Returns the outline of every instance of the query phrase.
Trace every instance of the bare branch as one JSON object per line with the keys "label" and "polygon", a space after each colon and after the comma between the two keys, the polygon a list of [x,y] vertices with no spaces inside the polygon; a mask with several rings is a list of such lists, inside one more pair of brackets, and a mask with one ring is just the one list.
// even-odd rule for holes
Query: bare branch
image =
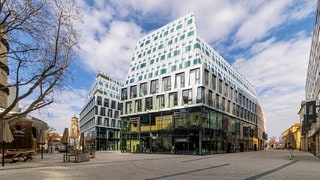
{"label": "bare branch", "polygon": [[[15,88],[15,94],[10,94],[12,101],[5,108],[3,112],[0,112],[0,119],[7,119],[18,118],[27,115],[29,112],[40,109],[53,103],[55,92],[60,90],[68,79],[67,75],[69,64],[73,57],[74,48],[77,48],[79,40],[79,31],[74,28],[74,22],[79,20],[78,8],[75,0],[41,0],[11,1],[1,0],[0,9],[0,35],[7,40],[10,47],[8,52],[0,52],[0,58],[4,59],[8,58],[8,66],[10,70],[9,81],[3,88]],[[27,105],[19,112],[12,113],[15,107],[22,101],[28,101]]]}

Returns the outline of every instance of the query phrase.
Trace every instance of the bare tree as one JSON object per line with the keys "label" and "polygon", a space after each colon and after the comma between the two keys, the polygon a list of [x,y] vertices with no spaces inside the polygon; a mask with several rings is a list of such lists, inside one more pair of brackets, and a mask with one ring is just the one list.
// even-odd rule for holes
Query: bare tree
{"label": "bare tree", "polygon": [[[272,136],[272,138],[271,136],[268,143],[270,148],[271,147],[276,146],[277,146],[278,142],[277,141],[277,137],[276,136]],[[275,148],[276,147],[274,147],[274,148]]]}
{"label": "bare tree", "polygon": [[[14,97],[11,102],[0,113],[0,120],[8,120],[22,117],[32,111],[45,107],[53,102],[55,94],[59,93],[71,76],[69,66],[71,61],[75,55],[74,50],[78,47],[78,43],[80,38],[80,33],[76,26],[80,16],[78,9],[77,0],[0,0],[0,26],[1,40],[7,47],[8,51],[0,52],[0,58],[8,58],[8,64],[7,69],[9,69],[8,84],[0,86],[0,90],[6,91],[10,88],[16,89],[15,94],[9,94]],[[20,112],[12,113],[12,110],[22,101],[29,102],[22,108]]]}

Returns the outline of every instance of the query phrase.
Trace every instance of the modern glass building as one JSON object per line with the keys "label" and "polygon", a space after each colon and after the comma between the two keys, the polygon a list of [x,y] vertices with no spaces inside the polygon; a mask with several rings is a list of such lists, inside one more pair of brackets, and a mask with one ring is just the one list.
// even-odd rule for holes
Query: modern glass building
{"label": "modern glass building", "polygon": [[122,89],[121,95],[122,105],[122,125],[121,150],[128,152],[147,152],[197,154],[219,153],[237,151],[260,150],[264,148],[265,135],[265,122],[262,110],[258,103],[257,96],[252,85],[240,74],[220,55],[207,43],[198,36],[196,29],[194,14],[188,14],[150,33],[139,40],[136,47],[127,76],[125,85]]}
{"label": "modern glass building", "polygon": [[94,143],[96,150],[120,150],[120,126],[121,122],[120,117],[120,95],[121,87],[124,85],[111,77],[99,72],[88,94],[86,102],[80,114],[80,132],[83,132],[87,138],[92,139],[88,141]]}
{"label": "modern glass building", "polygon": [[301,108],[299,112],[302,120],[302,150],[307,150],[313,154],[320,157],[320,121],[319,116],[320,118],[319,109],[317,112],[316,107],[320,105],[320,80],[319,76],[320,72],[320,15],[320,1],[318,0],[317,5],[312,40],[307,73],[305,89],[305,102],[301,103]]}

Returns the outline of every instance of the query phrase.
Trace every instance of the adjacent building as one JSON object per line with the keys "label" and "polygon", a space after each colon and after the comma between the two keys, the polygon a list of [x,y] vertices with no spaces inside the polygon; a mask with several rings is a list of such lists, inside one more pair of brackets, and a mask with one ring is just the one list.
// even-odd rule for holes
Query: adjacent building
{"label": "adjacent building", "polygon": [[8,62],[7,52],[9,51],[9,45],[7,41],[7,36],[4,34],[3,33],[1,29],[0,41],[0,64],[0,108],[6,108],[7,106],[7,99],[9,94],[9,90],[7,86],[8,82],[7,81],[9,73]]}
{"label": "adjacent building", "polygon": [[123,84],[111,77],[100,72],[97,75],[89,92],[84,106],[80,114],[80,132],[85,134],[86,137],[90,139],[93,146],[98,150],[120,150],[120,126],[121,122],[120,117],[120,94],[121,88]]}
{"label": "adjacent building", "polygon": [[301,150],[301,125],[300,123],[296,123],[291,126],[291,127],[287,129],[281,134],[282,142],[282,148],[290,148]]}
{"label": "adjacent building", "polygon": [[320,29],[320,1],[318,0],[317,3],[315,21],[311,45],[307,75],[306,79],[305,92],[305,116],[302,125],[302,138],[304,142],[301,144],[305,144],[310,152],[317,156],[320,156],[320,118],[319,120],[320,115],[317,111],[317,109],[320,104],[320,80],[319,76],[320,70],[320,35],[319,37]]}
{"label": "adjacent building", "polygon": [[197,34],[194,15],[191,13],[172,22],[150,33],[138,40],[126,79],[125,86],[121,89],[122,111],[122,138],[122,151],[133,152],[145,152],[201,154],[218,153],[238,151],[262,150],[267,136],[265,132],[265,119],[254,88],[243,76],[239,73],[217,52]]}
{"label": "adjacent building", "polygon": [[[21,118],[8,121],[14,140],[10,143],[6,143],[6,149],[24,149],[35,150],[40,147],[37,141],[41,130],[46,130],[49,128],[46,122],[37,118],[27,115]],[[4,34],[3,30],[0,30],[0,112],[3,112],[8,106],[12,104],[12,103],[15,98],[16,90],[14,87],[8,88],[8,77],[9,73],[8,60],[9,44],[7,40],[8,38],[6,34]],[[10,113],[19,113],[20,109],[17,103]]]}

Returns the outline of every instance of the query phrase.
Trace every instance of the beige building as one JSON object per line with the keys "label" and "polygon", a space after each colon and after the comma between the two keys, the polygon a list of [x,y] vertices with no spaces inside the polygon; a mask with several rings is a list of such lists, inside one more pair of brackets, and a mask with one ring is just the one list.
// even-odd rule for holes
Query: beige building
{"label": "beige building", "polygon": [[296,123],[286,130],[281,134],[282,138],[282,147],[286,148],[293,147],[295,149],[301,149],[301,145],[300,141],[301,137],[301,125],[300,123]]}
{"label": "beige building", "polygon": [[9,74],[9,69],[7,65],[8,60],[7,55],[8,50],[9,52],[9,43],[8,45],[6,34],[5,36],[1,30],[0,53],[0,62],[0,108],[6,108],[7,106],[7,98],[9,94],[9,90],[7,87],[7,77]]}

